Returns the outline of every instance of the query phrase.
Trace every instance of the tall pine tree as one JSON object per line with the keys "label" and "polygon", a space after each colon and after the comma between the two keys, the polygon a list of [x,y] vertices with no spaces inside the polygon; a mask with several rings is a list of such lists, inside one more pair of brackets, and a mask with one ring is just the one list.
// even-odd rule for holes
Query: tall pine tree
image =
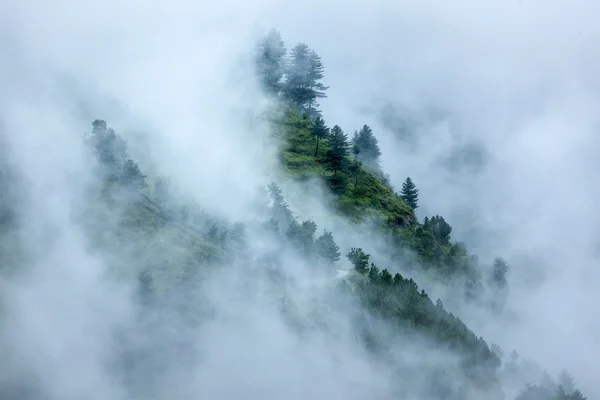
{"label": "tall pine tree", "polygon": [[401,195],[402,199],[412,208],[414,209],[418,208],[418,193],[419,191],[416,186],[413,182],[410,177],[407,177],[402,186]]}
{"label": "tall pine tree", "polygon": [[316,157],[318,154],[319,145],[319,141],[326,138],[329,133],[329,128],[325,124],[323,118],[319,116],[316,119],[312,127],[311,132],[316,138],[316,147],[314,156]]}
{"label": "tall pine tree", "polygon": [[320,57],[304,43],[299,43],[292,48],[286,74],[287,79],[285,86],[286,97],[303,110],[308,112],[310,116],[315,116],[319,114],[316,108],[318,105],[315,99],[326,97],[325,92],[328,88],[319,81],[324,77],[322,61]]}
{"label": "tall pine tree", "polygon": [[349,148],[348,150],[349,145],[347,136],[343,131],[340,126],[336,125],[332,128],[328,138],[328,142],[331,148],[327,153],[326,160],[328,168],[334,172],[336,176],[338,171],[343,170],[346,166],[347,159]]}
{"label": "tall pine tree", "polygon": [[324,69],[321,58],[314,50],[311,50],[309,56],[309,73],[310,97],[307,106],[307,110],[311,116],[316,116],[320,115],[320,111],[316,108],[319,106],[317,99],[322,98],[326,98],[327,96],[325,92],[329,87],[324,85],[321,81],[324,77]]}
{"label": "tall pine tree", "polygon": [[381,155],[381,151],[379,147],[377,138],[374,135],[372,130],[368,125],[364,125],[359,132],[356,132],[352,140],[353,144],[359,147],[360,151],[359,159],[367,168],[379,170],[379,158]]}

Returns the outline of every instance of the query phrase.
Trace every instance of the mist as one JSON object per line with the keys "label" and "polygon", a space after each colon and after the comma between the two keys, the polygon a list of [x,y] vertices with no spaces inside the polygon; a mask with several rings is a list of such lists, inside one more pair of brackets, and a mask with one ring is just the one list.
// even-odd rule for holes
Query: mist
{"label": "mist", "polygon": [[[599,216],[595,209],[600,193],[593,183],[600,141],[596,137],[600,30],[593,19],[600,7],[589,1],[453,2],[449,3],[394,1],[361,2],[315,1],[287,4],[266,0],[248,2],[228,1],[210,5],[183,1],[55,3],[25,0],[0,5],[0,120],[10,159],[26,184],[25,201],[18,202],[19,238],[32,255],[26,270],[2,280],[3,323],[0,348],[8,361],[0,370],[6,398],[26,398],[19,385],[29,388],[31,398],[131,398],[132,394],[148,398],[240,397],[389,398],[396,392],[393,365],[415,364],[420,371],[457,363],[451,355],[405,336],[398,340],[405,349],[383,361],[370,358],[356,342],[346,296],[329,300],[329,326],[337,335],[314,330],[298,339],[271,300],[272,288],[262,274],[233,261],[227,272],[215,272],[192,289],[193,299],[171,295],[170,302],[198,308],[211,322],[189,325],[169,303],[140,322],[134,299],[135,285],[118,277],[136,274],[114,266],[135,240],[124,240],[123,249],[100,253],[91,250],[85,227],[86,188],[97,181],[91,158],[80,139],[95,118],[104,119],[128,140],[129,151],[145,173],[168,176],[207,213],[231,222],[251,220],[256,212],[256,189],[276,179],[276,145],[262,116],[278,106],[260,90],[249,62],[257,38],[272,26],[280,29],[288,47],[302,40],[323,57],[328,95],[320,104],[327,123],[340,125],[348,133],[369,123],[381,143],[383,168],[397,190],[409,175],[421,190],[418,217],[442,214],[453,227],[453,235],[488,264],[497,255],[508,260],[510,295],[503,318],[493,318],[466,303],[453,311],[481,337],[534,360],[554,374],[567,367],[587,396],[599,396],[593,362],[600,356],[594,335],[600,320],[597,304]],[[343,254],[357,243],[378,252],[377,263],[393,271],[380,239],[349,228],[321,206],[329,194],[312,182],[310,196],[303,186],[286,186],[285,196],[295,214],[333,232]],[[285,251],[286,271],[296,282],[285,291],[302,315],[308,315],[328,291],[314,282],[305,261]],[[145,349],[170,342],[130,378],[133,388],[126,389],[109,365],[114,347]],[[259,258],[278,241],[255,230],[250,244]],[[114,330],[130,333],[127,346],[114,338]],[[381,325],[382,336],[391,328]]]}

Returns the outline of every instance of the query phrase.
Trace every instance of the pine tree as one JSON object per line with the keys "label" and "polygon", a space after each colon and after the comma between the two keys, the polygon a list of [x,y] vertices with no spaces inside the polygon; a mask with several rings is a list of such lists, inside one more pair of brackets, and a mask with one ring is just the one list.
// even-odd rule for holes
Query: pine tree
{"label": "pine tree", "polygon": [[286,57],[287,50],[279,32],[273,28],[259,42],[256,57],[256,67],[258,76],[263,87],[266,91],[272,94],[278,94],[282,88],[282,81],[286,66]]}
{"label": "pine tree", "polygon": [[351,172],[354,174],[355,180],[354,186],[357,187],[358,183],[359,176],[361,171],[361,164],[358,158],[358,157],[360,153],[360,147],[355,144],[352,147],[352,152],[354,156],[354,163],[353,163]]}
{"label": "pine tree", "polygon": [[353,265],[356,271],[364,275],[368,270],[369,266],[369,260],[370,256],[364,252],[361,248],[356,248],[352,247],[346,256]]}
{"label": "pine tree", "polygon": [[430,229],[439,244],[448,244],[450,240],[450,235],[452,231],[452,227],[447,223],[443,217],[436,215],[429,220],[428,228]]}
{"label": "pine tree", "polygon": [[356,131],[352,141],[354,145],[358,146],[360,150],[360,161],[364,163],[369,168],[379,170],[379,158],[381,155],[381,151],[379,147],[377,138],[373,135],[372,129],[365,124],[358,133]]}
{"label": "pine tree", "polygon": [[340,258],[341,253],[339,252],[340,248],[335,242],[331,232],[324,230],[324,233],[316,239],[315,243],[317,251],[317,255],[323,260],[331,264],[338,261]]}
{"label": "pine tree", "polygon": [[311,133],[316,137],[316,147],[314,156],[316,157],[318,155],[319,141],[320,139],[324,139],[328,136],[329,132],[329,128],[325,124],[324,120],[319,115],[316,119],[312,127]]}
{"label": "pine tree", "polygon": [[328,88],[319,81],[324,77],[322,61],[320,57],[304,43],[299,43],[291,49],[286,76],[285,92],[288,98],[295,104],[302,109],[306,111],[312,116],[318,115],[316,99],[326,97],[325,92]]}
{"label": "pine tree", "polygon": [[402,186],[401,197],[410,207],[414,209],[418,208],[418,194],[419,190],[418,190],[413,182],[410,177],[407,177]]}
{"label": "pine tree", "polygon": [[299,43],[291,49],[289,62],[286,73],[286,78],[285,91],[288,98],[300,108],[304,108],[307,104],[310,98],[309,76],[310,72],[310,50],[306,44],[302,43]]}
{"label": "pine tree", "polygon": [[279,227],[283,232],[287,232],[291,229],[292,225],[296,223],[293,215],[284,199],[281,189],[274,183],[272,183],[267,187],[268,191],[270,200],[273,202],[272,207],[273,218]]}
{"label": "pine tree", "polygon": [[316,100],[319,98],[326,98],[327,96],[325,92],[329,87],[320,82],[324,77],[324,69],[321,58],[314,50],[311,49],[309,57],[309,66],[310,64],[309,73],[310,97],[308,104],[308,111],[311,116],[318,115],[321,113],[316,109],[319,105]]}
{"label": "pine tree", "polygon": [[348,149],[349,145],[347,136],[339,126],[335,125],[331,130],[328,140],[331,150],[327,151],[326,160],[327,165],[337,176],[337,171],[345,169],[348,153]]}

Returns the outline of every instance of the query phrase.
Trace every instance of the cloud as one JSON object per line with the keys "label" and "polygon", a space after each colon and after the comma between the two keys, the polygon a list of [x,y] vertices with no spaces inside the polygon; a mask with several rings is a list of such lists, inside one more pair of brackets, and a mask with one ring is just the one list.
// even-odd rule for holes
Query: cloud
{"label": "cloud", "polygon": [[[511,263],[509,308],[520,316],[518,324],[480,318],[467,312],[460,315],[487,338],[529,356],[553,371],[566,366],[578,377],[584,391],[592,395],[595,384],[589,366],[596,357],[592,327],[598,318],[595,306],[598,212],[594,209],[600,194],[594,184],[598,147],[596,105],[598,101],[596,71],[600,60],[596,49],[600,33],[589,14],[598,7],[587,0],[571,3],[526,1],[485,3],[463,1],[447,3],[431,2],[351,2],[344,6],[329,2],[320,7],[309,30],[298,25],[290,28],[290,34],[313,45],[323,57],[331,97],[322,103],[328,123],[338,123],[348,130],[369,123],[383,144],[383,169],[391,175],[397,188],[405,177],[410,175],[422,191],[419,215],[443,214],[454,228],[455,237],[464,241],[488,263],[494,255],[506,256]],[[381,115],[385,108],[396,110],[396,120],[407,122],[412,141],[394,129]],[[448,162],[459,153],[468,158],[475,148],[477,157],[471,169],[448,168]],[[541,285],[532,287],[529,277],[539,268],[545,279]],[[334,14],[339,16],[340,23],[331,23]]]}
{"label": "cloud", "polygon": [[[553,1],[479,2],[462,0],[449,3],[394,1],[361,2],[311,1],[290,4],[265,0],[244,3],[230,0],[213,5],[180,1],[86,2],[25,0],[0,6],[0,49],[4,54],[0,77],[2,117],[20,169],[26,173],[33,201],[26,220],[27,241],[41,253],[50,252],[36,262],[31,277],[47,277],[13,289],[19,312],[9,343],[20,343],[15,351],[28,355],[38,338],[43,360],[33,364],[58,375],[46,376],[57,397],[76,395],[87,387],[112,387],[94,363],[105,349],[100,343],[108,327],[86,326],[86,339],[76,339],[71,349],[63,350],[62,334],[83,326],[96,306],[110,309],[102,320],[111,326],[119,325],[128,315],[128,290],[103,280],[104,262],[89,253],[70,217],[82,183],[94,178],[83,173],[88,166],[78,133],[89,130],[90,118],[104,118],[118,130],[128,132],[142,125],[152,133],[145,155],[161,173],[171,175],[210,211],[236,220],[248,213],[250,193],[273,177],[274,148],[267,144],[269,129],[258,121],[248,130],[248,122],[271,106],[249,77],[252,72],[243,64],[254,40],[264,28],[279,27],[288,45],[302,40],[322,55],[330,97],[321,103],[328,125],[339,124],[348,132],[366,123],[373,127],[383,150],[383,167],[397,186],[409,174],[421,189],[420,215],[440,213],[452,224],[456,235],[487,260],[499,253],[512,262],[510,307],[520,317],[517,325],[483,318],[473,312],[460,315],[485,337],[530,356],[551,369],[570,368],[587,394],[593,394],[594,329],[599,316],[596,310],[598,212],[594,209],[600,194],[593,184],[597,162],[597,46],[600,30],[594,20],[598,6],[590,1]],[[257,351],[241,358],[245,370],[252,370],[253,362],[280,366],[282,376],[296,378],[289,384],[307,388],[315,377],[300,375],[313,369],[327,375],[336,363],[321,360],[313,347],[305,345],[302,371],[284,365],[295,344],[261,307],[253,309],[260,326],[272,331],[283,343],[261,359]],[[242,324],[222,321],[213,334],[226,335],[207,356],[210,363],[232,350],[231,363],[249,346],[265,350],[271,343],[250,320]],[[388,106],[415,127],[412,143],[396,135],[379,112]],[[361,355],[349,354],[349,365],[333,373],[335,383],[370,371]],[[541,266],[545,281],[533,288],[527,281],[531,258]],[[39,337],[17,337],[21,331],[42,331]],[[47,226],[62,232],[51,244]],[[61,385],[82,370],[87,378]],[[456,168],[456,159],[466,158],[469,168]],[[226,390],[215,380],[209,390]],[[57,268],[63,275],[52,276],[45,271]],[[68,364],[61,373],[58,361]],[[115,286],[119,295],[109,300]],[[124,395],[100,391],[104,395]]]}

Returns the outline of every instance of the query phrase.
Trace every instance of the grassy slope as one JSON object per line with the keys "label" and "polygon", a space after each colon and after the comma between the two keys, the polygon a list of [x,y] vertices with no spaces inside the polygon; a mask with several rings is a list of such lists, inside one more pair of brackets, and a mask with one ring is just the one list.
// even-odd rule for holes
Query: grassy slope
{"label": "grassy slope", "polygon": [[[358,184],[355,188],[355,178],[348,173],[343,174],[347,180],[345,186],[335,198],[334,209],[343,217],[357,223],[372,217],[389,236],[399,245],[398,249],[410,249],[419,255],[419,264],[425,268],[435,267],[430,274],[432,279],[443,281],[452,276],[478,281],[480,277],[480,270],[473,262],[473,258],[461,243],[443,242],[435,239],[433,232],[424,230],[422,225],[416,219],[413,209],[379,177],[361,167]],[[318,153],[315,157],[316,139],[310,133],[311,121],[293,110],[288,110],[283,123],[279,123],[279,136],[284,138],[280,157],[286,174],[293,179],[304,180],[314,178],[322,179],[327,182],[333,174],[325,169],[325,155],[329,148],[326,141],[320,141]]]}
{"label": "grassy slope", "polygon": [[[380,179],[362,167],[359,177],[359,184],[355,186],[354,177],[346,174],[347,181],[342,194],[337,197],[335,206],[338,212],[353,221],[358,222],[370,216],[378,217],[388,227],[401,226],[406,226],[415,220],[414,211],[389,187]],[[289,176],[299,179],[322,178],[326,180],[334,174],[325,169],[324,162],[325,155],[329,148],[326,141],[320,141],[318,155],[315,158],[316,139],[310,133],[310,121],[302,117],[297,112],[290,112],[284,125],[285,144],[282,150],[282,160]]]}

